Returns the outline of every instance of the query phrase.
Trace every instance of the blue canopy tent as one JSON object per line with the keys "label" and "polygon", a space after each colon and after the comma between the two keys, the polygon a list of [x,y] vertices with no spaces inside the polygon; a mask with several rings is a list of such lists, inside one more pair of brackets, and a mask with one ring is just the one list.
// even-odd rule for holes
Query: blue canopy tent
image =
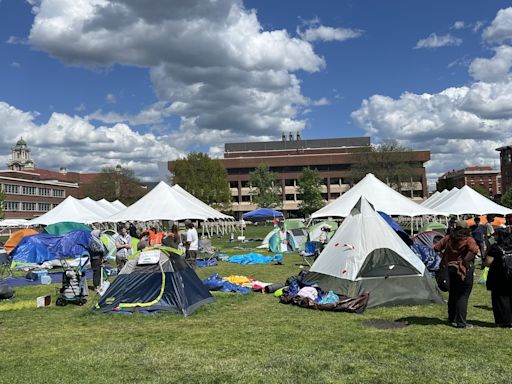
{"label": "blue canopy tent", "polygon": [[284,217],[283,213],[269,208],[259,208],[252,211],[246,213],[242,215],[242,219],[255,222],[259,221],[263,221],[275,218],[284,218]]}

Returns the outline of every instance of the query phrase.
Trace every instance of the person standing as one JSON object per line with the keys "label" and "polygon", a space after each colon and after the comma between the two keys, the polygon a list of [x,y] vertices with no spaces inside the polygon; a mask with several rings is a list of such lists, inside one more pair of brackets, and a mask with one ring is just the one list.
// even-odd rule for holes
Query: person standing
{"label": "person standing", "polygon": [[126,228],[124,225],[119,227],[118,234],[115,239],[117,252],[116,255],[116,261],[118,273],[122,270],[128,259],[129,255],[131,255],[132,244],[131,237],[128,233]]}
{"label": "person standing", "polygon": [[510,275],[512,266],[508,267],[504,257],[512,258],[512,236],[506,229],[498,228],[494,233],[494,238],[495,242],[491,245],[487,253],[486,262],[489,267],[489,271],[486,284],[487,289],[491,291],[491,295],[492,305],[495,323],[498,327],[512,328],[512,279]]}
{"label": "person standing", "polygon": [[187,229],[186,238],[186,255],[185,259],[195,268],[195,259],[196,259],[199,246],[199,242],[197,230],[195,229],[194,224],[189,219],[185,220],[185,225]]}
{"label": "person standing", "polygon": [[474,273],[474,263],[475,255],[480,251],[475,241],[471,236],[468,224],[464,220],[460,220],[455,223],[453,230],[446,236],[434,245],[434,249],[442,254],[441,268],[448,268],[449,281],[448,320],[451,325],[457,328],[468,328],[472,326],[466,323],[468,300],[472,290]]}
{"label": "person standing", "polygon": [[472,236],[477,244],[479,248],[479,254],[481,258],[481,269],[484,269],[485,265],[485,238],[486,228],[480,224],[480,216],[475,216],[474,219],[475,224],[470,227]]}
{"label": "person standing", "polygon": [[92,271],[93,271],[93,287],[96,293],[98,293],[101,287],[101,270],[107,250],[100,238],[100,230],[96,229],[91,232],[91,238],[88,244],[88,249]]}

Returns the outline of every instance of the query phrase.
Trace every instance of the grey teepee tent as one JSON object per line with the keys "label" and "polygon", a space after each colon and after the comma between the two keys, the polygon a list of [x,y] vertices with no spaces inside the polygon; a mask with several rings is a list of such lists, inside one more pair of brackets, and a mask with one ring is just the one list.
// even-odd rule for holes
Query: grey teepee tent
{"label": "grey teepee tent", "polygon": [[364,293],[369,293],[369,300],[368,307],[396,305],[410,305],[434,303],[441,303],[442,299],[427,270],[422,262],[391,228],[364,197],[361,197],[313,265],[304,280],[317,283],[323,290],[332,290],[336,293],[354,297]]}

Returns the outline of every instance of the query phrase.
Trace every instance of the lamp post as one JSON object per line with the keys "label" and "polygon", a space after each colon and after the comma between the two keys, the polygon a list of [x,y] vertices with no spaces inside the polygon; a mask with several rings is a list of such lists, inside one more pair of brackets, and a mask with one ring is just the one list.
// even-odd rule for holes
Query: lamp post
{"label": "lamp post", "polygon": [[117,164],[116,168],[115,166],[115,174],[116,172],[115,181],[115,193],[116,199],[118,199],[119,201],[120,195],[120,177],[122,169],[121,165],[120,164]]}

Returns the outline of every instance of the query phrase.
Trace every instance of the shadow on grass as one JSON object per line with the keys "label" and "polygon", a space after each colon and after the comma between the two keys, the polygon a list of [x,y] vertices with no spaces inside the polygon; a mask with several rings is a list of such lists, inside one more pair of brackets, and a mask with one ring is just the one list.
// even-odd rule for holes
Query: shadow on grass
{"label": "shadow on grass", "polygon": [[488,305],[475,305],[472,307],[485,310],[492,311],[492,307]]}
{"label": "shadow on grass", "polygon": [[[443,325],[449,327],[450,325],[446,320],[438,318],[426,317],[406,317],[395,320],[398,322],[406,322],[410,325],[421,325],[428,326]],[[469,319],[467,322],[472,325],[476,327],[490,328],[494,328],[495,324],[491,322],[487,322],[483,321]]]}

